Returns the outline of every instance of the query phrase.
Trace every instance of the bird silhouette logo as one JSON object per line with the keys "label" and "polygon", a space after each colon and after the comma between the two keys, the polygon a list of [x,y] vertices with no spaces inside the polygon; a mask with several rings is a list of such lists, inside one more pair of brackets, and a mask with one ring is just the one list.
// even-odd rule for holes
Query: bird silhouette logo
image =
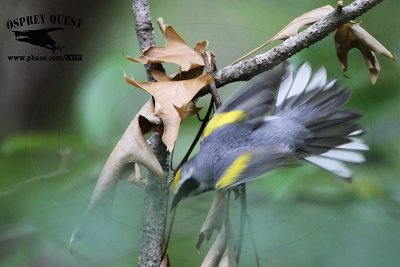
{"label": "bird silhouette logo", "polygon": [[34,45],[46,48],[52,50],[53,54],[56,50],[60,50],[66,46],[60,47],[55,41],[48,33],[51,32],[59,30],[64,30],[64,28],[48,28],[46,29],[31,30],[19,31],[12,31],[14,34],[17,41],[29,43],[33,45]]}

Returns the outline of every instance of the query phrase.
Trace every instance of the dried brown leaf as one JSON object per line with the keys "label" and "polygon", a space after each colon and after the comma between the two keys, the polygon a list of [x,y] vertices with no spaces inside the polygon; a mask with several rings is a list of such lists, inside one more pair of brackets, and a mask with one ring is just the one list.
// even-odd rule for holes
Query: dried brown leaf
{"label": "dried brown leaf", "polygon": [[226,213],[227,205],[227,191],[221,191],[217,192],[215,196],[206,218],[201,228],[196,245],[196,249],[199,250],[204,240],[204,239],[209,240],[214,230],[220,230],[224,222]]}
{"label": "dried brown leaf", "polygon": [[220,232],[217,237],[213,244],[210,248],[208,252],[201,265],[201,267],[216,267],[218,266],[223,255],[226,249],[227,242],[228,238],[227,233],[225,226],[226,225],[223,225]]}
{"label": "dried brown leaf", "polygon": [[168,76],[163,72],[153,69],[151,70],[150,71],[150,72],[152,76],[157,82],[161,82],[172,81],[172,78]]}
{"label": "dried brown leaf", "polygon": [[140,187],[144,187],[145,185],[145,181],[143,177],[140,169],[140,165],[136,163],[134,163],[134,168],[133,172],[132,172],[128,175],[127,180],[136,185]]}
{"label": "dried brown leaf", "polygon": [[153,77],[156,81],[177,81],[193,79],[198,77],[202,75],[203,73],[204,67],[197,67],[199,68],[195,68],[188,71],[175,73],[168,75],[167,75],[163,72],[154,69],[150,71]]}
{"label": "dried brown leaf", "polygon": [[295,35],[299,33],[299,32],[302,27],[310,25],[320,20],[327,15],[333,11],[334,9],[332,6],[328,5],[321,7],[310,11],[304,14],[297,18],[292,21],[278,33],[269,40],[268,39],[267,43],[271,42],[275,40],[284,40]]}
{"label": "dried brown leaf", "polygon": [[206,49],[208,45],[208,41],[204,40],[199,42],[198,42],[193,49],[200,54],[205,51],[206,51]]}
{"label": "dried brown leaf", "polygon": [[203,65],[202,67],[195,68],[190,70],[186,72],[180,72],[172,74],[169,76],[171,80],[177,81],[182,80],[192,79],[202,75],[204,69]]}
{"label": "dried brown leaf", "polygon": [[180,124],[182,119],[179,114],[176,108],[180,109],[181,113],[187,109],[194,96],[205,86],[209,84],[214,79],[205,73],[193,79],[177,81],[172,81],[164,74],[158,72],[157,75],[158,82],[140,82],[136,81],[132,78],[125,76],[126,81],[134,86],[142,89],[151,94],[155,100],[154,114],[161,119],[164,125],[164,131],[162,139],[168,150],[172,152],[179,130]]}
{"label": "dried brown leaf", "polygon": [[395,60],[396,56],[385,48],[383,45],[370,34],[357,23],[352,22],[348,22],[337,29],[334,36],[337,55],[339,60],[342,71],[346,72],[348,65],[348,54],[349,50],[355,48],[359,49],[363,56],[368,68],[370,73],[371,83],[375,84],[378,77],[378,74],[381,68],[378,60],[376,57],[375,53],[378,53],[390,59]]}
{"label": "dried brown leaf", "polygon": [[[95,207],[104,206],[106,211],[110,211],[113,198],[123,168],[128,164],[133,162],[145,166],[147,169],[155,174],[161,182],[165,179],[162,168],[152,150],[148,145],[143,135],[142,129],[140,128],[139,121],[140,116],[144,117],[149,121],[156,121],[159,119],[153,115],[154,105],[151,97],[134,118],[113,150],[104,166],[93,192],[86,212],[84,220]],[[80,226],[77,226],[71,236],[70,243],[70,248],[77,235],[81,231]]]}
{"label": "dried brown leaf", "polygon": [[168,253],[166,253],[163,258],[160,264],[160,267],[171,267],[170,261],[169,258]]}
{"label": "dried brown leaf", "polygon": [[185,71],[202,66],[205,66],[201,56],[198,51],[204,50],[207,45],[207,41],[202,41],[197,43],[194,48],[191,48],[175,30],[172,26],[166,25],[159,18],[159,25],[162,32],[163,32],[166,43],[165,47],[151,47],[143,51],[141,56],[137,58],[127,56],[127,60],[128,59],[135,62],[139,62],[143,64],[156,63],[173,63],[179,65],[181,71]]}
{"label": "dried brown leaf", "polygon": [[328,5],[312,10],[298,17],[293,20],[279,32],[271,38],[258,47],[251,51],[231,64],[235,64],[243,59],[256,52],[270,43],[276,40],[285,40],[299,33],[299,32],[302,27],[310,25],[320,20],[334,10],[333,6]]}
{"label": "dried brown leaf", "polygon": [[218,267],[236,267],[238,266],[236,261],[234,247],[232,243],[232,239],[230,238],[229,238],[224,252],[219,262]]}
{"label": "dried brown leaf", "polygon": [[202,108],[201,107],[197,107],[194,101],[193,101],[183,107],[175,107],[175,108],[179,114],[180,118],[183,120],[192,115],[196,114],[201,111]]}

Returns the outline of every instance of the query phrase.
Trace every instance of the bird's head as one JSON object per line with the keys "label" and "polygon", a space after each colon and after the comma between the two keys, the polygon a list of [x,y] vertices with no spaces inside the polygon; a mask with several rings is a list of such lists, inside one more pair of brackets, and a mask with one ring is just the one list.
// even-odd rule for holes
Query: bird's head
{"label": "bird's head", "polygon": [[173,183],[174,196],[172,204],[171,209],[174,209],[181,200],[190,196],[193,196],[212,189],[212,187],[208,186],[206,182],[206,178],[207,172],[197,164],[195,158],[183,164],[177,171],[174,178]]}

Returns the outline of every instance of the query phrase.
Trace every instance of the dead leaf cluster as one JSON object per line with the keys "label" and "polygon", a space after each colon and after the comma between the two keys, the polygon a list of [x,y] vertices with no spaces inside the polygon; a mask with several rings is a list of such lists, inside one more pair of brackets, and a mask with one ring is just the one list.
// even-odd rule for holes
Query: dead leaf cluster
{"label": "dead leaf cluster", "polygon": [[216,193],[215,197],[200,231],[196,245],[196,249],[199,250],[205,238],[208,241],[211,237],[214,230],[220,231],[219,232],[202,263],[200,267],[233,267],[238,266],[235,257],[235,251],[233,241],[233,235],[229,217],[228,196],[227,191],[221,191]]}
{"label": "dead leaf cluster", "polygon": [[82,230],[86,220],[95,208],[100,207],[106,212],[110,212],[117,185],[124,167],[131,163],[135,164],[134,172],[127,178],[132,182],[139,186],[144,186],[146,181],[142,179],[140,172],[139,164],[146,167],[150,171],[161,181],[165,180],[163,170],[155,155],[144,138],[144,134],[150,130],[152,126],[160,123],[160,119],[154,115],[154,107],[153,100],[150,98],[136,115],[113,150],[104,166],[93,192],[86,212],[83,221],[74,230],[71,236],[69,246],[71,248],[73,243]]}
{"label": "dead leaf cluster", "polygon": [[142,52],[141,56],[136,58],[128,56],[127,59],[144,64],[153,63],[173,63],[179,66],[180,72],[176,74],[168,75],[158,71],[151,71],[156,82],[139,82],[130,77],[125,74],[125,78],[128,83],[145,91],[152,95],[155,101],[155,105],[154,114],[161,119],[164,129],[162,140],[167,147],[168,151],[172,151],[177,138],[181,121],[187,116],[198,112],[198,108],[194,106],[193,98],[199,91],[213,80],[213,77],[206,73],[203,73],[204,63],[201,52],[205,51],[207,45],[207,41],[202,41],[197,43],[192,49],[175,30],[172,26],[165,25],[162,19],[158,19],[158,23],[166,41],[166,45],[162,47],[151,47]]}
{"label": "dead leaf cluster", "polygon": [[359,50],[364,58],[370,73],[371,83],[375,85],[380,69],[380,65],[375,53],[378,53],[390,59],[395,60],[396,56],[385,48],[383,45],[357,23],[352,22],[348,22],[336,30],[334,38],[337,56],[339,60],[341,68],[344,74],[346,71],[348,66],[347,59],[348,53],[351,49],[355,48]]}
{"label": "dead leaf cluster", "polygon": [[[390,59],[395,60],[396,56],[385,48],[383,45],[357,23],[353,22],[349,22],[336,29],[334,38],[336,51],[343,74],[347,69],[347,57],[349,50],[355,48],[359,49],[363,56],[369,70],[372,84],[375,84],[380,70],[380,65],[376,57],[375,53],[381,54]],[[301,28],[311,25],[319,21],[335,10],[332,6],[328,5],[312,10],[296,18],[292,21],[279,32],[258,47],[249,52],[245,55],[241,57],[232,64],[235,64],[274,41],[279,40],[285,40],[298,34]],[[338,5],[339,10],[341,10],[340,2],[339,0]]]}

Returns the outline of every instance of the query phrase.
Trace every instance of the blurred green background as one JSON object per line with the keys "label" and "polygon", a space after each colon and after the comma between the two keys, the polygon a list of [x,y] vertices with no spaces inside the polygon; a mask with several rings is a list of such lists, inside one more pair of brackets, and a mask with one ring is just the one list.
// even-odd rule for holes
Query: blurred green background
{"label": "blurred green background", "polygon": [[[143,66],[124,60],[124,54],[139,55],[130,1],[110,2],[80,1],[6,1],[1,3],[2,37],[1,53],[0,190],[0,266],[135,266],[140,248],[143,191],[125,180],[119,184],[111,217],[89,225],[85,236],[75,244],[71,255],[66,248],[70,234],[82,217],[99,174],[109,154],[135,114],[149,96],[145,93],[128,85],[123,78],[122,68],[138,80],[146,80]],[[249,212],[252,220],[253,232],[262,266],[399,266],[400,258],[400,164],[400,84],[399,80],[400,64],[378,56],[382,69],[376,86],[370,84],[368,71],[359,51],[350,51],[348,78],[342,76],[335,53],[333,39],[331,35],[325,39],[291,58],[293,64],[308,60],[315,69],[324,64],[330,76],[335,76],[353,92],[348,106],[365,114],[361,122],[369,133],[365,138],[371,149],[366,155],[366,164],[355,167],[354,183],[347,184],[314,166],[304,166],[277,171],[248,185]],[[172,1],[150,1],[153,22],[161,16],[181,34],[191,46],[203,38],[210,41],[209,49],[216,53],[218,67],[226,66],[276,33],[292,19],[312,9],[335,1],[288,0],[212,1]],[[4,26],[8,19],[43,12],[65,14],[84,18],[84,24],[66,49],[83,55],[83,62],[8,62],[7,55],[43,53],[43,49],[16,42],[11,32]],[[212,199],[212,192],[183,202],[175,220],[170,248],[171,266],[199,266],[211,242],[207,243],[198,254],[194,247],[198,233]],[[399,2],[387,0],[360,18],[362,26],[396,54],[400,54],[400,31],[398,27]],[[196,118],[190,118],[182,126],[174,157],[176,165],[185,152],[200,124]],[[241,266],[255,266],[254,252],[251,246],[250,232],[246,231]],[[236,83],[219,90],[224,98],[243,83]],[[238,204],[233,202],[231,216],[235,228],[239,215]],[[160,32],[156,29],[157,44],[163,44]],[[205,107],[209,100],[205,97],[198,102]]]}

